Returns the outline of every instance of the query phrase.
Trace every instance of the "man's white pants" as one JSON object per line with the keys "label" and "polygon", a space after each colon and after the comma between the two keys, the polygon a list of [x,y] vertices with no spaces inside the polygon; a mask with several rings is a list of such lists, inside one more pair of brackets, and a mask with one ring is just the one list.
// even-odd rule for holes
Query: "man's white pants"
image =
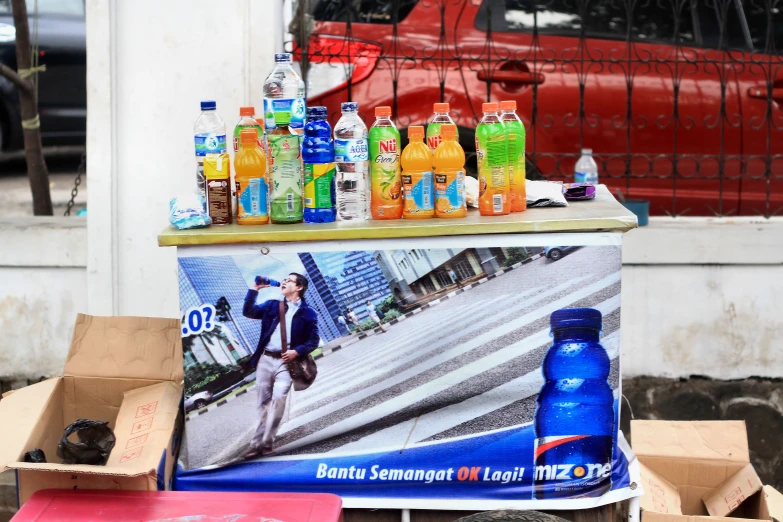
{"label": "man's white pants", "polygon": [[262,355],[257,365],[256,380],[258,395],[257,401],[258,425],[251,441],[251,448],[263,448],[272,446],[285,410],[287,395],[291,387],[292,381],[290,374],[283,360]]}

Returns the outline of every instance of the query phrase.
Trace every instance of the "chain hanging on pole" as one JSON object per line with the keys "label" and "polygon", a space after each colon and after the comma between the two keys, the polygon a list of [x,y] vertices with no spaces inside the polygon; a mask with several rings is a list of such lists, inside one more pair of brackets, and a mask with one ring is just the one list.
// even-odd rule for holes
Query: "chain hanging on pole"
{"label": "chain hanging on pole", "polygon": [[81,159],[74,182],[74,187],[71,192],[71,197],[67,204],[64,216],[70,216],[73,207],[75,203],[75,199],[78,194],[79,187],[81,184],[83,175],[86,174],[86,153],[82,153]]}

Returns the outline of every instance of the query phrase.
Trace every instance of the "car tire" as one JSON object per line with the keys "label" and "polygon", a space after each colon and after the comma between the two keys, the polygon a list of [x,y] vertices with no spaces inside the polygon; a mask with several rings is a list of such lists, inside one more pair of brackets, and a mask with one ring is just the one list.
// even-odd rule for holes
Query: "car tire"
{"label": "car tire", "polygon": [[207,403],[206,401],[202,399],[199,399],[194,402],[194,409],[197,410],[201,409],[207,405]]}
{"label": "car tire", "polygon": [[553,249],[549,252],[548,256],[552,261],[556,261],[563,257],[563,253],[561,250],[557,249]]}

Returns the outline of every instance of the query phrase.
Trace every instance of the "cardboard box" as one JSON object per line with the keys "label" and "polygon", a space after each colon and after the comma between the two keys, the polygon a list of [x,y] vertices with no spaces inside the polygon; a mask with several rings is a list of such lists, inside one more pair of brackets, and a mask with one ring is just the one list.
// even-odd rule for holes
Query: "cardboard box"
{"label": "cardboard box", "polygon": [[[3,426],[0,436],[0,471],[6,468],[16,469],[21,505],[37,490],[55,488],[146,490],[167,489],[172,478],[182,426],[181,405],[183,373],[180,322],[175,319],[128,317],[93,317],[80,314],[77,318],[72,341],[62,376],[20,389],[0,401],[0,416]],[[56,449],[65,428],[79,418],[108,421],[116,436],[116,443],[105,466],[60,464]],[[22,462],[24,453],[35,448],[43,449],[49,463],[41,464]]]}
{"label": "cardboard box", "polygon": [[[639,460],[644,494],[639,501],[643,509],[642,522],[665,522],[730,521],[735,522],[739,519],[760,520],[780,519],[783,514],[780,510],[773,512],[750,461],[745,423],[741,421],[696,421],[690,422],[633,420],[631,424],[633,450]],[[679,496],[679,513],[675,508],[678,501],[671,501],[674,494]],[[660,486],[650,488],[651,482]],[[771,492],[778,493],[770,487]]]}

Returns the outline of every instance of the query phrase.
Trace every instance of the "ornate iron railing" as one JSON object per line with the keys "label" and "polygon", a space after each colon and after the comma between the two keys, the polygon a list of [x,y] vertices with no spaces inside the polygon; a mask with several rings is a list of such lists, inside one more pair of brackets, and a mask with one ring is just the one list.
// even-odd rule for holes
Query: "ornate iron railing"
{"label": "ornate iron railing", "polygon": [[481,118],[481,101],[516,99],[528,130],[527,146],[528,176],[570,181],[581,148],[592,147],[602,182],[627,196],[651,201],[651,213],[675,215],[775,215],[783,210],[783,60],[783,14],[778,0],[299,0],[292,28],[291,50],[298,50],[302,71],[310,85],[326,65],[342,69],[347,81],[331,93],[311,95],[315,102],[327,104],[336,117],[340,100],[391,105],[399,127],[425,123],[432,101],[450,101],[466,152],[472,149],[472,130]]}

